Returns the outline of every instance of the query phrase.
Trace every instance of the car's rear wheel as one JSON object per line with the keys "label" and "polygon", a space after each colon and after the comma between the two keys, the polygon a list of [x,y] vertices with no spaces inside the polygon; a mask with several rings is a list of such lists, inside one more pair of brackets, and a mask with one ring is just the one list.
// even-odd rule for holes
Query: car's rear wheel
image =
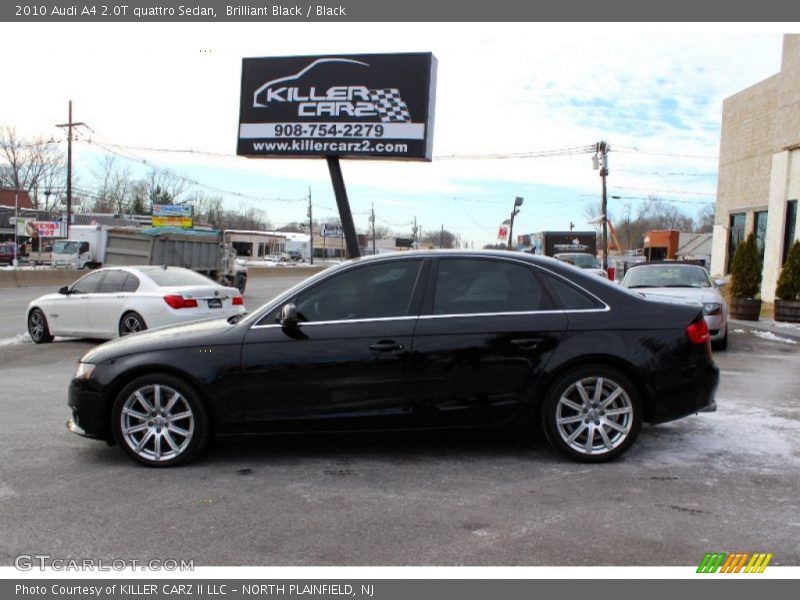
{"label": "car's rear wheel", "polygon": [[28,315],[28,332],[30,336],[35,343],[48,343],[52,341],[53,337],[50,333],[47,320],[42,310],[38,308],[34,308]]}
{"label": "car's rear wheel", "polygon": [[186,463],[198,455],[207,444],[209,433],[207,413],[203,404],[196,392],[179,378],[166,374],[142,375],[127,385],[116,398],[112,410],[112,427],[115,439],[126,454],[143,465],[154,467],[167,467]]}
{"label": "car's rear wheel", "polygon": [[146,330],[147,326],[142,316],[135,312],[127,312],[122,317],[119,324],[119,335],[123,336],[141,331]]}
{"label": "car's rear wheel", "polygon": [[575,369],[558,378],[548,391],[542,406],[542,423],[545,435],[552,446],[573,460],[584,462],[602,462],[614,459],[624,453],[634,442],[640,430],[642,421],[642,406],[638,391],[627,376],[615,369],[600,365],[593,365]]}
{"label": "car's rear wheel", "polygon": [[712,342],[712,349],[718,351],[726,351],[728,344],[728,333],[727,328],[725,334],[722,339],[718,340],[719,341]]}

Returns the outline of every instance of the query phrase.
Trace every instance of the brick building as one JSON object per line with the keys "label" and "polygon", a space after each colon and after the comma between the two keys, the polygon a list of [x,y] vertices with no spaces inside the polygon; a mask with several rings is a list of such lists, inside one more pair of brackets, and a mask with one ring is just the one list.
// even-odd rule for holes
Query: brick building
{"label": "brick building", "polygon": [[800,196],[800,35],[784,35],[781,72],[726,99],[723,105],[717,198],[711,268],[712,273],[729,273],[735,247],[750,233],[754,231],[764,262],[761,297],[767,301],[773,301],[776,282],[789,247],[798,236],[798,200]]}

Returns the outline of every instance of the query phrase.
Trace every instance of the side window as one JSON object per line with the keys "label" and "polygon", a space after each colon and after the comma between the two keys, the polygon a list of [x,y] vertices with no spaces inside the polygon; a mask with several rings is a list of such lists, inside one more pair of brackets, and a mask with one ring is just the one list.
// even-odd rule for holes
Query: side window
{"label": "side window", "polygon": [[99,293],[117,293],[123,291],[123,286],[128,276],[127,272],[118,270],[111,270],[106,272],[106,274],[97,291]]}
{"label": "side window", "polygon": [[601,308],[604,307],[597,300],[556,277],[550,276],[543,276],[547,278],[547,283],[555,294],[560,305],[565,310],[585,310]]}
{"label": "side window", "polygon": [[135,292],[138,288],[140,283],[138,277],[131,273],[129,273],[123,285],[122,290],[124,292]]}
{"label": "side window", "polygon": [[534,311],[542,309],[542,289],[531,268],[524,265],[493,260],[450,258],[439,260],[433,308],[433,314],[461,314]]}
{"label": "side window", "polygon": [[94,293],[97,289],[106,272],[102,271],[88,274],[76,282],[71,288],[71,292],[77,294],[81,294]]}
{"label": "side window", "polygon": [[398,260],[375,265],[360,266],[325,281],[304,292],[297,297],[296,303],[300,320],[311,322],[377,318],[385,318],[408,315],[412,294],[422,262],[421,260]]}
{"label": "side window", "polygon": [[89,251],[89,243],[87,242],[81,242],[80,245],[79,252],[82,254]]}

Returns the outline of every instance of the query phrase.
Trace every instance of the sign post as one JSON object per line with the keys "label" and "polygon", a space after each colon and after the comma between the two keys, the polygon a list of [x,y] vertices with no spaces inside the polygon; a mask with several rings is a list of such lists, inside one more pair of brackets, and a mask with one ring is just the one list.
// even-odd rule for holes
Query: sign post
{"label": "sign post", "polygon": [[243,59],[237,152],[239,156],[297,158],[326,157],[347,246],[348,257],[360,256],[357,238],[340,164],[339,158],[363,158],[431,161],[432,157],[432,128],[435,100],[436,60],[431,53],[343,55]]}

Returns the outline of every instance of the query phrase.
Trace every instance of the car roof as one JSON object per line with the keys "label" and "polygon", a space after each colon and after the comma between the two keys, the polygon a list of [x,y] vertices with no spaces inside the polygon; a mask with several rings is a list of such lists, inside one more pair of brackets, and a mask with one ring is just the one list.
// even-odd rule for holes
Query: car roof
{"label": "car roof", "polygon": [[644,266],[679,267],[687,267],[698,268],[706,270],[703,266],[692,262],[678,261],[646,261],[648,262],[643,262],[632,264],[628,267],[629,271],[634,268],[639,268]]}

